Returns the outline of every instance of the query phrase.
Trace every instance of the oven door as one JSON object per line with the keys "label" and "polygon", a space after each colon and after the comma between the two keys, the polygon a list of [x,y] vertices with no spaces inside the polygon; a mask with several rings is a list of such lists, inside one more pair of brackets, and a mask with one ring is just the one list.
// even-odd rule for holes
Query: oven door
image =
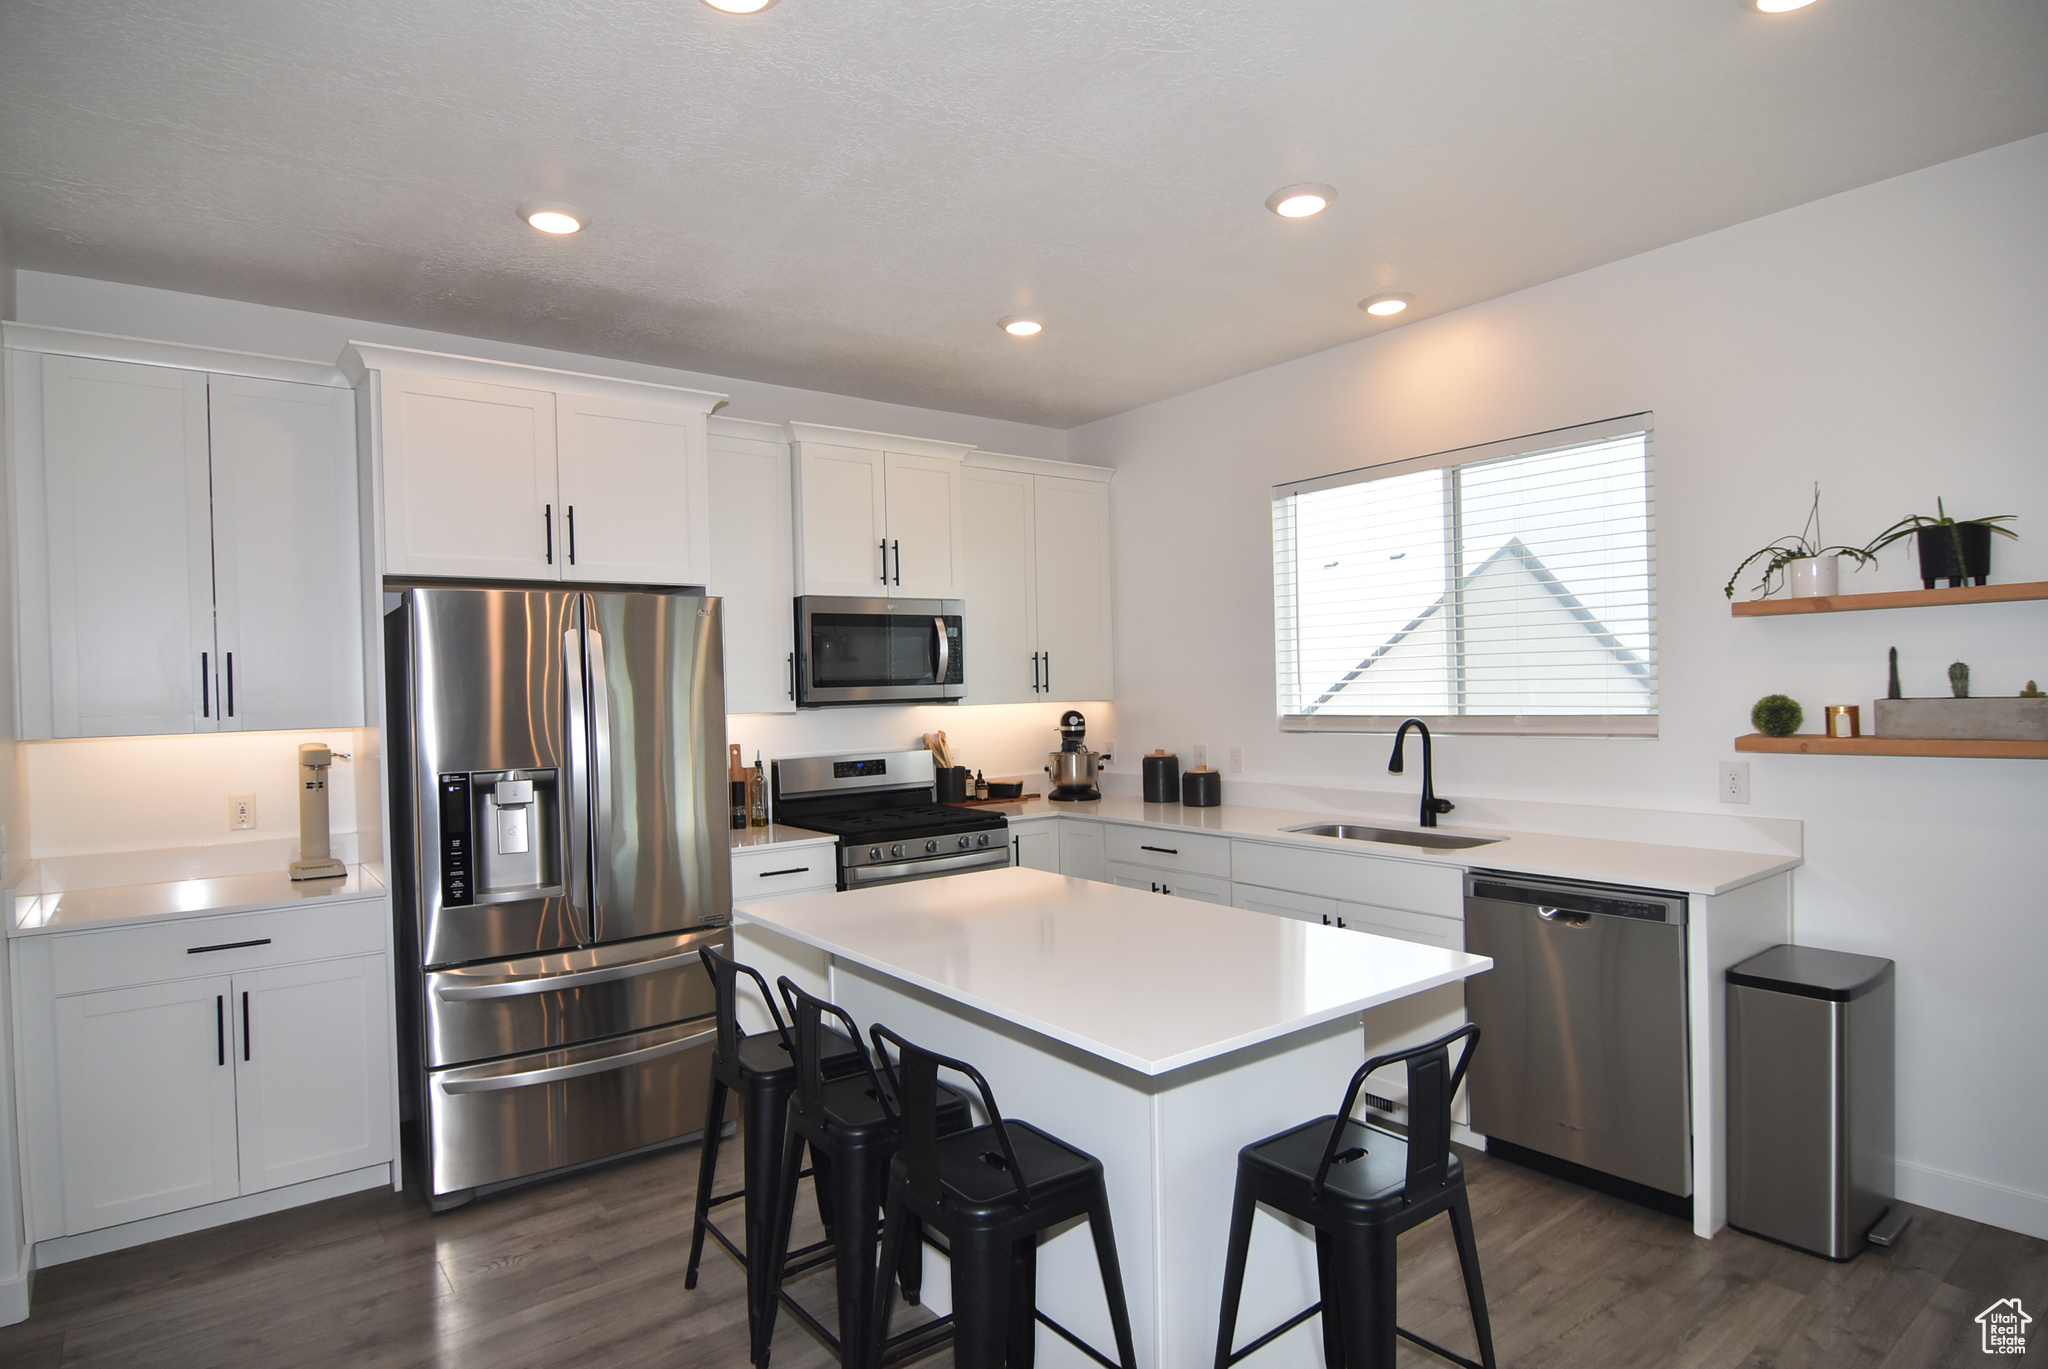
{"label": "oven door", "polygon": [[998,846],[955,855],[931,856],[885,864],[844,866],[841,871],[841,888],[848,889],[932,878],[978,870],[1008,867],[1012,850],[1006,840]]}
{"label": "oven door", "polygon": [[875,599],[804,596],[796,600],[798,705],[806,707],[856,703],[944,702],[966,697],[962,600]]}

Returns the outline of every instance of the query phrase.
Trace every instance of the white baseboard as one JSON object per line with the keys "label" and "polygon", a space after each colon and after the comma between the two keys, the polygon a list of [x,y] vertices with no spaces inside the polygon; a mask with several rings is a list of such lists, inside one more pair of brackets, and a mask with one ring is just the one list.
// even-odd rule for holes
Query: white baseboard
{"label": "white baseboard", "polygon": [[33,1268],[45,1268],[279,1211],[391,1183],[391,1164],[382,1163],[347,1172],[76,1235],[40,1241],[33,1248]]}
{"label": "white baseboard", "polygon": [[21,1271],[18,1275],[0,1281],[0,1326],[10,1325],[26,1320],[29,1314],[34,1265],[30,1250],[24,1245],[14,1266]]}
{"label": "white baseboard", "polygon": [[2021,1191],[1900,1160],[1896,1164],[1896,1190],[1901,1200],[2040,1239],[2048,1239],[2048,1196]]}

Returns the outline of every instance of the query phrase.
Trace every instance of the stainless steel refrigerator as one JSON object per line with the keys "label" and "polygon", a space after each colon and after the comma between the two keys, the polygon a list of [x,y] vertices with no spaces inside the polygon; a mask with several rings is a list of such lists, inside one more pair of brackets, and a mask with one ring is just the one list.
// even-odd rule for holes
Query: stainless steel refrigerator
{"label": "stainless steel refrigerator", "polygon": [[730,895],[720,601],[690,593],[437,588],[406,589],[386,615],[395,896],[409,986],[401,1032],[425,1142],[426,1187],[436,1209],[455,1205],[494,1187],[671,1141],[701,1129],[713,1033],[711,988],[696,953],[704,944],[727,945]]}

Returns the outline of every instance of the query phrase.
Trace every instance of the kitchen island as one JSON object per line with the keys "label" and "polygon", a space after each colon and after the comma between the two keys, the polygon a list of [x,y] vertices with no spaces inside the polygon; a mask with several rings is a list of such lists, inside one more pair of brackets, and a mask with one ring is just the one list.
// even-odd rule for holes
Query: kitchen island
{"label": "kitchen island", "polygon": [[[1205,1363],[1212,1354],[1236,1155],[1240,1146],[1331,1109],[1360,1062],[1359,1012],[1489,969],[1485,957],[1012,867],[911,884],[776,900],[738,908],[737,951],[793,940],[828,956],[829,995],[864,1024],[879,1021],[918,1042],[977,1064],[1007,1114],[1032,1121],[1103,1160],[1139,1360],[1146,1367]],[[1251,1331],[1280,1321],[1317,1299],[1313,1244],[1300,1232],[1263,1212],[1256,1227],[1240,1325]],[[1077,1226],[1040,1247],[1039,1304],[1046,1313],[1102,1348],[1113,1345],[1089,1236]],[[1319,1332],[1309,1323],[1261,1352],[1271,1369],[1320,1363]],[[1077,1352],[1041,1327],[1037,1352],[1046,1366],[1087,1363]],[[925,1299],[940,1312],[950,1306],[943,1270],[931,1273]]]}

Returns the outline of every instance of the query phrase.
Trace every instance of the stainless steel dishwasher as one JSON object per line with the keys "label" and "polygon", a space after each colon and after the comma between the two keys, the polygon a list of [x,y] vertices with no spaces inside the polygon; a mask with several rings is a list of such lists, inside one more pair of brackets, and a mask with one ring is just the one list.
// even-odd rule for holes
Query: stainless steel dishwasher
{"label": "stainless steel dishwasher", "polygon": [[1686,1006],[1686,897],[1682,894],[1473,871],[1466,875],[1465,930],[1467,951],[1494,958],[1493,972],[1467,980],[1467,1011],[1482,1033],[1469,1076],[1471,1128],[1489,1138],[1489,1150],[1538,1164],[1543,1156],[1566,1164],[1559,1172],[1591,1183],[1606,1175],[1625,1182],[1612,1190],[1655,1202],[1626,1188],[1632,1184],[1682,1201],[1691,1194],[1688,1028]]}

